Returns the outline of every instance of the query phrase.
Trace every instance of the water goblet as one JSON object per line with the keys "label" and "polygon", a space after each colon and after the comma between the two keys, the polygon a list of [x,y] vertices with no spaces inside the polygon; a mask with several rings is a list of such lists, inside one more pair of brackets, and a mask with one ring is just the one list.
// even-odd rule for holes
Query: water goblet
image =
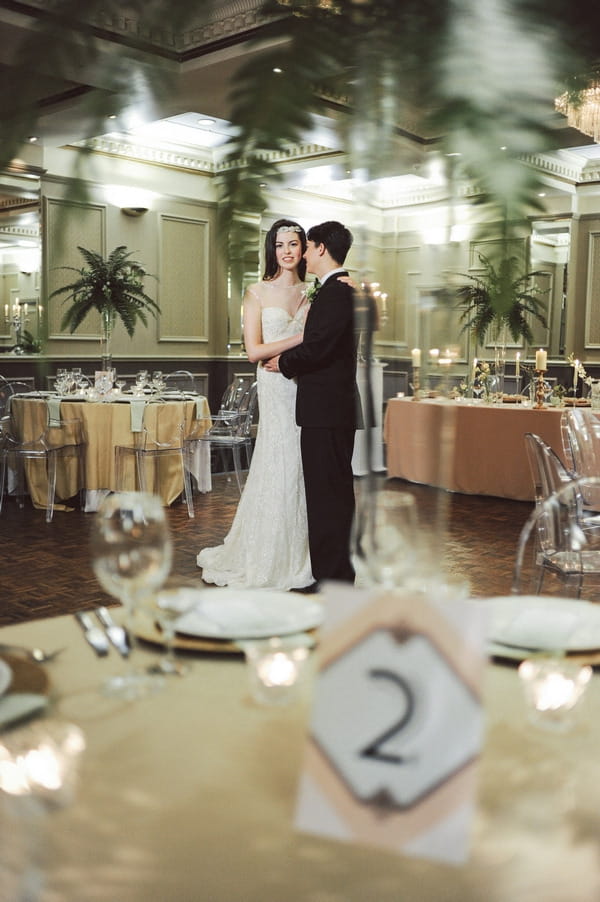
{"label": "water goblet", "polygon": [[352,539],[354,563],[359,583],[370,585],[379,585],[387,589],[398,588],[407,584],[418,564],[417,520],[414,495],[404,492],[381,491],[377,493],[368,493],[357,506]]}
{"label": "water goblet", "polygon": [[193,591],[181,585],[168,586],[157,592],[145,596],[142,606],[144,611],[158,626],[161,632],[165,652],[159,659],[155,666],[156,671],[167,676],[173,675],[182,676],[189,672],[190,666],[188,662],[183,661],[177,656],[175,646],[176,626],[179,619],[197,603],[197,599]]}
{"label": "water goblet", "polygon": [[154,390],[157,394],[163,391],[165,386],[163,375],[162,371],[154,371],[152,374],[151,385]]}
{"label": "water goblet", "polygon": [[109,680],[104,687],[105,694],[129,700],[141,697],[161,687],[162,680],[136,668],[133,641],[135,630],[135,612],[143,597],[157,591],[164,583],[170,570],[172,559],[172,545],[161,500],[158,496],[140,492],[125,492],[109,495],[100,506],[92,524],[92,563],[95,574],[101,585],[107,592],[120,600],[125,608],[125,618],[132,646],[127,669]]}

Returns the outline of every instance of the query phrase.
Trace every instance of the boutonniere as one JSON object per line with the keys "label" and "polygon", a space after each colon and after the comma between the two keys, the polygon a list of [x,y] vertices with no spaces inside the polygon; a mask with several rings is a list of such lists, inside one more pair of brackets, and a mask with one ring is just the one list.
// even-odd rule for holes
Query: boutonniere
{"label": "boutonniere", "polygon": [[306,296],[309,303],[311,304],[320,288],[320,283],[318,279],[316,279],[308,289],[306,293]]}

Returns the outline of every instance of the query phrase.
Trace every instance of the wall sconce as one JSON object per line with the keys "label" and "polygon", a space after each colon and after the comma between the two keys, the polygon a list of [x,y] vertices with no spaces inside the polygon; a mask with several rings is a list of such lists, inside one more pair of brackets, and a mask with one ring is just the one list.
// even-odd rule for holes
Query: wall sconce
{"label": "wall sconce", "polygon": [[148,212],[148,207],[122,207],[121,212],[126,215],[132,217],[138,217]]}

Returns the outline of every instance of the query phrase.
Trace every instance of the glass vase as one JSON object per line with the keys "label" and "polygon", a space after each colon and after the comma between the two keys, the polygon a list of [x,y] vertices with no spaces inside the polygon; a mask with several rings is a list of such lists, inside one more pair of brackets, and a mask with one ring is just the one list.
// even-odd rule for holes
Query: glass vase
{"label": "glass vase", "polygon": [[114,312],[107,308],[101,311],[101,337],[100,341],[101,349],[101,371],[112,369],[111,341],[114,322]]}

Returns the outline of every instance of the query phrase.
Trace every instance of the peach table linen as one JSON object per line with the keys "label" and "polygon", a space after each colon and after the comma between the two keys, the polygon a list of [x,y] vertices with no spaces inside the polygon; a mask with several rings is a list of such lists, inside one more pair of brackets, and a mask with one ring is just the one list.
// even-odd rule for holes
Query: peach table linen
{"label": "peach table linen", "polygon": [[553,408],[533,409],[510,404],[488,405],[447,401],[400,399],[388,400],[383,434],[387,447],[387,476],[402,478],[412,482],[437,486],[461,493],[496,496],[518,500],[533,500],[533,485],[526,454],[524,436],[528,432],[537,433],[562,459],[561,410]]}
{"label": "peach table linen", "polygon": [[[85,445],[84,488],[88,490],[117,490],[114,448],[119,445],[134,446],[135,436],[131,429],[131,406],[125,402],[96,402],[62,400],[59,413],[63,420],[81,419]],[[144,422],[153,431],[157,428],[159,441],[165,441],[176,434],[178,424],[184,421],[187,431],[197,416],[197,403],[194,399],[148,403],[144,416]],[[48,409],[46,401],[42,399],[15,398],[12,402],[11,413],[16,433],[21,440],[30,441],[40,437],[47,425]],[[160,485],[157,489],[165,504],[171,504],[183,491],[183,475],[176,457],[170,457],[161,462]],[[43,462],[26,461],[26,478],[32,502],[36,508],[46,508],[47,488],[46,470]],[[73,460],[59,463],[57,478],[57,497],[65,499],[73,497],[79,489],[76,467]],[[128,484],[121,488],[134,488],[133,460],[131,466],[127,474]],[[210,417],[208,402],[204,399],[202,416]],[[148,485],[148,490],[154,490],[154,486]]]}
{"label": "peach table linen", "polygon": [[[489,664],[482,686],[486,717],[469,862],[456,867],[415,857],[296,832],[292,825],[303,760],[311,683],[300,701],[288,707],[260,708],[251,700],[243,661],[235,656],[195,656],[189,676],[172,680],[160,694],[131,704],[106,700],[98,690],[102,682],[122,665],[116,654],[96,659],[72,617],[55,617],[0,629],[0,642],[67,649],[46,668],[53,688],[48,716],[79,724],[87,741],[75,801],[62,810],[49,810],[38,839],[44,837],[42,887],[36,897],[39,902],[457,902],[589,902],[600,898],[598,750],[600,746],[600,677],[593,676],[583,700],[579,723],[568,733],[549,733],[528,723],[516,668]],[[25,833],[32,822],[12,820],[0,805],[0,861],[7,860],[4,899],[18,899],[10,880],[10,869],[18,866]],[[155,661],[155,650],[139,649],[140,664]]]}

